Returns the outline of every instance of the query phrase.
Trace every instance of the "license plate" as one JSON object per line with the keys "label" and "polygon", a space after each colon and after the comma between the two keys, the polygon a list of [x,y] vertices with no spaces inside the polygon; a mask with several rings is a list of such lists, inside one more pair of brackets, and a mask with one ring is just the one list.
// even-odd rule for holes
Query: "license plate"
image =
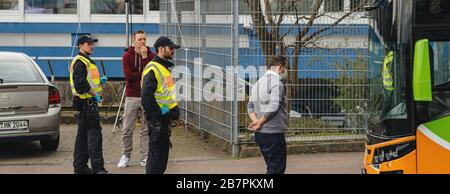
{"label": "license plate", "polygon": [[0,131],[23,131],[28,130],[28,121],[0,121]]}

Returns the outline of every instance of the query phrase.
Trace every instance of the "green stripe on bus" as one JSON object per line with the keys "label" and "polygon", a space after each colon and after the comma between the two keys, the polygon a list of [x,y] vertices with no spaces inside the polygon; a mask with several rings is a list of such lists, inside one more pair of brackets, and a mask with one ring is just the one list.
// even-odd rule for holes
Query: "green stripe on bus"
{"label": "green stripe on bus", "polygon": [[450,117],[447,117],[440,119],[424,124],[429,130],[439,137],[448,142],[450,142]]}

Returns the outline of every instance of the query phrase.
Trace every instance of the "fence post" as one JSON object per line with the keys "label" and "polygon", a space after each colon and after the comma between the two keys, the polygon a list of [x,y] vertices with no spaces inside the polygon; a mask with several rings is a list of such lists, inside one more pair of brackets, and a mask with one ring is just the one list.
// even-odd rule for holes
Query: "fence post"
{"label": "fence post", "polygon": [[[203,87],[203,68],[206,62],[205,52],[206,48],[206,14],[203,13],[203,11],[206,7],[205,2],[205,0],[197,0],[201,3],[199,3],[200,10],[199,8],[199,12],[200,18],[199,16],[200,22],[201,22],[199,31],[200,35],[200,51],[201,63],[199,64],[200,68],[199,77],[199,84],[198,89],[202,89]],[[205,138],[207,134],[206,133],[202,128],[202,112],[203,94],[200,94],[200,98],[198,104],[198,108],[199,116],[198,114],[199,119],[198,123],[202,138]]]}
{"label": "fence post", "polygon": [[167,0],[166,3],[166,15],[165,15],[166,17],[165,32],[164,32],[167,37],[169,34],[169,26],[171,22],[171,10],[172,12],[171,7],[172,6],[171,3],[173,3],[169,0]]}
{"label": "fence post", "polygon": [[237,93],[238,81],[238,77],[235,71],[239,64],[238,65],[239,37],[239,0],[232,0],[233,2],[232,11],[233,15],[232,24],[232,53],[233,75],[233,89],[232,112],[232,154],[234,158],[239,156],[239,145],[238,132],[239,134],[238,125],[238,97]]}

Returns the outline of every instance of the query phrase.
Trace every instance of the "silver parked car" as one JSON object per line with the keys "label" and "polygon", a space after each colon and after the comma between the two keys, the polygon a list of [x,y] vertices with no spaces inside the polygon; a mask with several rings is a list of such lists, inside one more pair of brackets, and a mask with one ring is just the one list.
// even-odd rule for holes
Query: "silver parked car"
{"label": "silver parked car", "polygon": [[57,149],[59,145],[61,109],[61,100],[59,92],[55,86],[51,84],[37,64],[26,54],[13,52],[0,52],[0,141],[32,141],[39,140],[42,149],[52,151]]}

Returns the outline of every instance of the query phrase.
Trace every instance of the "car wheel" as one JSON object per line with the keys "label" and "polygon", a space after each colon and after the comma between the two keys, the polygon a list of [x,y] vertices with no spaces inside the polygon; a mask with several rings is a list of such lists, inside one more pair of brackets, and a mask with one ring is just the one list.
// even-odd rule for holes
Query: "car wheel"
{"label": "car wheel", "polygon": [[41,149],[48,151],[56,151],[59,145],[59,134],[57,138],[58,139],[50,140],[42,140],[40,141]]}

